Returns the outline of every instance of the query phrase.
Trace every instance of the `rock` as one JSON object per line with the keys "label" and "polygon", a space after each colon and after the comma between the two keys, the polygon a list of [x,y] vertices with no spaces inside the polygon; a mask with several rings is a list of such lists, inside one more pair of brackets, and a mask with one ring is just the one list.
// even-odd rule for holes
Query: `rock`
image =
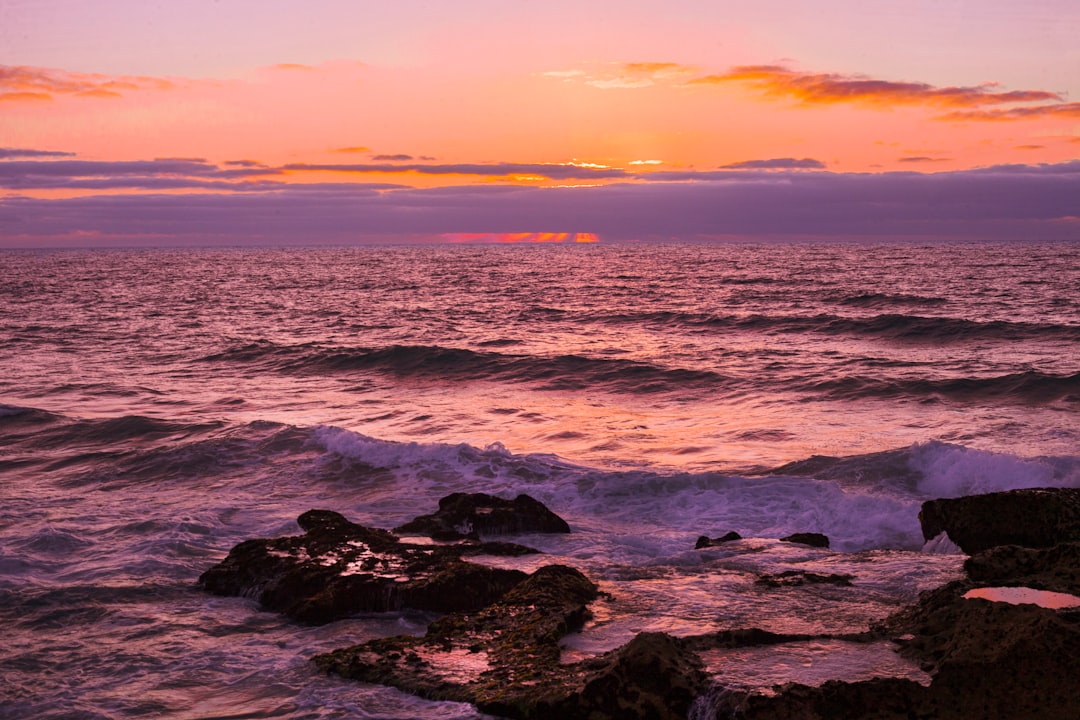
{"label": "rock", "polygon": [[[390,685],[425,697],[474,703],[485,706],[500,706],[505,716],[520,717],[524,707],[540,704],[547,695],[566,684],[573,675],[560,665],[559,639],[568,632],[581,627],[589,615],[587,604],[597,596],[597,587],[576,569],[558,565],[542,567],[494,604],[475,612],[449,614],[431,624],[423,637],[405,636],[380,639],[314,657],[321,670],[349,678]],[[462,672],[470,666],[475,672]]]}
{"label": "rock", "polygon": [[460,543],[452,545],[413,544],[402,542],[389,532],[353,524],[336,512],[314,509],[301,515],[297,522],[307,532],[302,536],[249,540],[236,545],[224,560],[202,574],[198,584],[214,594],[256,598],[264,608],[281,612],[304,623],[321,624],[360,612],[397,610],[407,608],[444,612],[475,610],[494,602],[526,578],[521,571],[492,568],[463,561],[463,555],[479,553],[513,555],[536,551],[507,543]]}
{"label": "rock", "polygon": [[1080,541],[1080,489],[1066,488],[1038,488],[1017,490],[949,499],[930,500],[924,503],[919,516],[924,537],[927,541],[943,532],[966,553],[973,554],[1000,545],[1016,545],[1035,548],[1050,547],[1059,543]]}
{"label": "rock", "polygon": [[1080,699],[1076,692],[1076,679],[1080,677],[1080,612],[1060,612],[1032,605],[1017,605],[962,597],[971,584],[959,581],[924,594],[916,606],[897,615],[885,624],[915,637],[902,645],[901,652],[933,670],[933,681],[922,704],[925,713],[934,717],[1027,718],[1080,718]]}
{"label": "rock", "polygon": [[531,533],[570,533],[570,528],[566,522],[540,502],[525,494],[520,494],[513,501],[482,493],[455,493],[440,499],[437,513],[418,517],[395,529],[394,533],[423,535],[438,539],[478,538],[482,535],[497,535]]}
{"label": "rock", "polygon": [[[570,718],[589,718],[593,720],[614,720],[644,718],[660,720],[681,720],[687,717],[693,702],[706,686],[707,678],[703,664],[696,654],[688,650],[681,640],[660,632],[648,632],[639,634],[627,644],[593,661],[581,664],[586,671],[584,686],[561,701],[552,704],[549,717],[555,720]],[[488,708],[488,712],[498,713],[499,708]]]}
{"label": "rock", "polygon": [[825,535],[820,533],[796,533],[779,539],[783,542],[797,543],[820,548],[829,548],[830,544],[829,538]]}
{"label": "rock", "polygon": [[998,546],[976,554],[965,561],[964,568],[972,580],[988,585],[1026,586],[1036,589],[1080,595],[1080,543],[1061,543],[1051,548],[1034,549],[1010,545]]}
{"label": "rock", "polygon": [[1032,605],[1016,605],[962,597],[973,586],[967,581],[959,581],[922,594],[918,604],[899,612],[877,628],[875,632],[894,638],[902,654],[920,663],[933,676],[929,687],[905,679],[880,679],[858,682],[829,681],[818,687],[790,684],[774,688],[775,694],[728,693],[713,699],[716,717],[756,720],[845,718],[851,720],[927,718],[954,720],[981,718],[988,720],[1017,720],[1036,717],[1048,720],[1080,718],[1080,699],[1075,692],[1076,678],[1080,676],[1080,611],[1055,611]]}
{"label": "rock", "polygon": [[772,587],[790,587],[811,584],[829,584],[839,586],[851,586],[852,574],[822,574],[806,571],[791,570],[775,574],[766,574],[761,576],[756,580],[756,584]]}
{"label": "rock", "polygon": [[913,718],[931,720],[929,716],[918,715],[918,704],[923,688],[914,681],[896,678],[877,678],[867,681],[857,682],[827,681],[817,688],[794,683],[778,686],[774,695],[743,692],[716,692],[711,704],[716,719],[759,720],[907,720]]}
{"label": "rock", "polygon": [[321,670],[363,681],[385,684],[429,698],[473,703],[483,712],[505,717],[538,720],[653,718],[660,720],[685,718],[693,701],[706,685],[702,662],[682,641],[661,633],[644,633],[617,650],[580,663],[560,664],[559,640],[564,634],[580,627],[588,617],[587,603],[597,597],[597,587],[575,569],[555,564],[541,568],[493,605],[478,612],[448,615],[432,623],[424,637],[404,636],[376,640],[314,657]]}
{"label": "rock", "polygon": [[719,538],[710,538],[706,536],[699,536],[695,545],[695,549],[700,549],[719,545],[736,540],[742,539],[741,535],[734,531],[732,531]]}

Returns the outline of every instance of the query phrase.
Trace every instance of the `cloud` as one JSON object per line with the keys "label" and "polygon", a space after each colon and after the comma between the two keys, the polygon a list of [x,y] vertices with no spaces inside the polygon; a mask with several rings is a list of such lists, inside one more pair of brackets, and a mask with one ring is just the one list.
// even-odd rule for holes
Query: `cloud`
{"label": "cloud", "polygon": [[376,161],[405,161],[414,160],[413,156],[406,154],[382,154],[378,155],[374,155],[372,159]]}
{"label": "cloud", "polygon": [[945,158],[936,158],[928,156],[908,156],[898,158],[898,162],[911,164],[928,163],[947,162],[951,159]]}
{"label": "cloud", "polygon": [[243,159],[241,160],[234,160],[226,161],[222,164],[232,167],[253,168],[262,168],[267,169],[270,167],[263,163],[248,159]]}
{"label": "cloud", "polygon": [[505,163],[479,164],[471,163],[449,164],[316,164],[297,163],[283,166],[284,170],[301,172],[379,173],[394,173],[409,172],[432,175],[468,175],[494,177],[527,176],[551,179],[614,178],[632,177],[631,173],[620,169],[577,164],[551,164]]}
{"label": "cloud", "polygon": [[17,91],[15,92],[8,92],[0,93],[0,102],[29,102],[52,101],[52,95],[40,92],[33,92]]}
{"label": "cloud", "polygon": [[0,188],[19,190],[62,189],[116,189],[120,188],[151,189],[210,188],[221,190],[243,190],[262,189],[255,184],[240,185],[232,181],[282,174],[280,170],[258,165],[248,165],[249,161],[233,161],[228,168],[221,168],[200,158],[163,158],[147,161],[109,161],[13,159],[0,162]]}
{"label": "cloud", "polygon": [[939,119],[950,121],[1011,121],[1047,118],[1080,118],[1080,102],[1071,102],[1037,106],[1024,106],[1012,108],[981,109],[964,111],[957,111],[942,115]]}
{"label": "cloud", "polygon": [[121,97],[123,91],[167,90],[177,86],[177,80],[142,76],[117,76],[89,73],[77,73],[56,69],[27,66],[0,65],[0,101],[16,102],[48,100],[60,95],[105,98]]}
{"label": "cloud", "polygon": [[727,73],[705,76],[689,81],[687,85],[714,85],[735,83],[753,88],[769,99],[791,99],[806,105],[849,103],[879,107],[908,106],[929,106],[951,108],[978,108],[989,105],[1025,102],[1061,101],[1060,94],[1038,90],[1000,91],[997,84],[986,83],[975,86],[936,87],[927,83],[886,81],[858,75],[845,75],[834,73],[813,73],[796,71],[780,65],[751,65],[735,67]]}
{"label": "cloud", "polygon": [[570,82],[581,82],[594,87],[604,89],[617,89],[649,87],[660,81],[666,81],[692,74],[694,70],[692,67],[672,62],[629,62],[625,63],[611,63],[592,72],[579,69],[544,72],[543,76]]}
{"label": "cloud", "polygon": [[1080,211],[1080,161],[1070,163],[1002,166],[951,172],[848,173],[760,170],[700,173],[698,182],[634,182],[583,188],[553,188],[477,185],[422,189],[336,184],[301,186],[273,183],[274,192],[205,192],[174,194],[130,194],[54,199],[11,197],[0,199],[0,236],[8,247],[74,243],[145,244],[150,237],[163,244],[342,243],[421,239],[437,242],[445,233],[511,234],[533,229],[596,234],[606,242],[624,240],[737,238],[747,240],[805,239],[867,241],[886,239],[1019,241],[1077,240]]}
{"label": "cloud", "polygon": [[353,146],[351,147],[344,147],[331,150],[332,153],[352,154],[367,153],[371,152],[370,148],[363,146]]}
{"label": "cloud", "polygon": [[825,169],[825,165],[822,161],[810,158],[797,159],[793,158],[774,158],[770,159],[743,161],[721,166],[726,169],[783,169],[787,170],[796,169]]}
{"label": "cloud", "polygon": [[8,148],[0,147],[0,159],[19,158],[69,157],[75,156],[75,153],[69,152],[39,150],[26,148]]}

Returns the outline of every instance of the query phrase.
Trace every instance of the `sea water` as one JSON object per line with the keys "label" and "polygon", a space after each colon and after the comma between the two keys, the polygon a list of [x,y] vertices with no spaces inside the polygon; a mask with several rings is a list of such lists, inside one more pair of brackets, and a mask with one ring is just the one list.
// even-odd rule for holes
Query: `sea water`
{"label": "sea water", "polygon": [[[571,535],[514,537],[547,553],[512,563],[523,570],[558,561],[577,566],[609,593],[593,605],[594,620],[563,642],[566,662],[606,651],[649,629],[684,635],[744,627],[809,634],[859,632],[928,589],[958,576],[962,559],[946,542],[924,543],[916,513],[925,499],[1023,487],[1080,485],[1080,248],[1074,245],[834,245],[440,247],[0,252],[0,501],[0,716],[15,718],[476,718],[476,709],[319,675],[308,660],[315,653],[380,636],[423,632],[432,616],[414,612],[369,615],[303,628],[244,599],[209,597],[195,579],[243,539],[300,533],[295,517],[311,508],[334,509],[359,523],[388,528],[431,510],[450,492],[529,493],[568,520]],[[779,681],[919,675],[884,648],[815,641],[776,649],[770,660],[751,650],[706,658],[719,683],[767,690]],[[851,585],[768,587],[756,579],[788,570],[851,575]],[[779,542],[791,532],[825,532],[831,550]],[[694,539],[733,531],[745,539],[697,551]]]}

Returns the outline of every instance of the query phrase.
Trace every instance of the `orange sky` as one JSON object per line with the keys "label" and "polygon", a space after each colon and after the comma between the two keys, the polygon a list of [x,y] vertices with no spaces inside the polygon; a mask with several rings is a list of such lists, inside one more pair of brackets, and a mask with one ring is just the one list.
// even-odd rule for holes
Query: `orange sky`
{"label": "orange sky", "polygon": [[[254,191],[251,183],[323,185],[358,184],[422,188],[505,185],[556,187],[649,182],[667,174],[726,170],[853,173],[968,171],[1001,165],[1060,165],[1080,158],[1080,100],[1080,11],[1074,3],[1040,1],[1021,11],[1000,0],[969,13],[948,3],[915,3],[905,10],[868,9],[852,0],[827,0],[812,12],[800,3],[771,0],[761,3],[555,2],[532,10],[479,0],[464,0],[453,13],[410,0],[392,9],[332,1],[310,4],[191,1],[182,11],[120,0],[102,2],[93,14],[70,0],[51,0],[10,10],[0,37],[0,147],[7,151],[1,195],[46,199],[112,194]],[[218,170],[197,169],[197,182],[179,183],[184,167],[133,183],[134,170],[96,165],[38,168],[32,165],[66,160],[118,163],[162,158],[201,159]],[[513,228],[519,232],[588,232],[588,228]]]}

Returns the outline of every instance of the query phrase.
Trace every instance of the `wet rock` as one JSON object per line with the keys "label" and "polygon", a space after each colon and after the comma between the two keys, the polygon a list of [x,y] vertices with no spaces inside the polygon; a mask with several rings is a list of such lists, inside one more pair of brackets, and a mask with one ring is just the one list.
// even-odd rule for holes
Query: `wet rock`
{"label": "wet rock", "polygon": [[783,542],[797,543],[820,548],[829,548],[830,544],[829,538],[825,535],[820,533],[796,533],[779,539]]}
{"label": "wet rock", "polygon": [[481,711],[504,717],[544,720],[639,718],[685,718],[695,698],[707,682],[701,662],[681,641],[661,633],[644,633],[616,651],[579,663],[561,665],[559,641],[567,632],[580,628],[589,615],[587,604],[597,597],[597,587],[574,568],[556,565],[541,568],[496,603],[478,612],[447,615],[432,624],[424,637],[404,636],[381,639],[317,656],[314,660],[322,670],[362,681],[385,684],[429,698],[474,703]]}
{"label": "wet rock", "polygon": [[716,538],[710,538],[706,536],[699,536],[695,545],[695,549],[700,549],[720,545],[729,542],[742,539],[741,535],[734,530],[720,537]]}
{"label": "wet rock", "polygon": [[704,689],[707,679],[702,662],[695,653],[688,650],[683,641],[663,633],[652,632],[639,634],[624,646],[582,666],[586,673],[584,687],[552,706],[550,717],[554,719],[579,718],[601,719],[646,718],[661,720],[681,720],[686,717],[694,700]]}
{"label": "wet rock", "polygon": [[895,640],[902,654],[920,663],[933,676],[929,687],[905,679],[878,679],[860,682],[829,681],[818,687],[790,684],[774,688],[775,694],[747,693],[720,694],[712,703],[716,717],[752,720],[795,718],[813,720],[842,717],[852,720],[906,718],[1013,720],[1036,717],[1051,720],[1080,717],[1080,700],[1075,691],[1076,678],[1080,676],[1080,611],[1055,611],[1032,605],[1016,605],[962,597],[973,585],[968,581],[959,581],[922,594],[919,603],[894,615],[875,630]]}
{"label": "wet rock", "polygon": [[943,532],[966,553],[973,554],[1000,545],[1016,545],[1035,548],[1050,547],[1059,543],[1080,541],[1080,489],[1066,488],[1025,489],[948,499],[925,501],[919,516],[924,537],[927,541]]}
{"label": "wet rock", "polygon": [[518,495],[513,501],[482,493],[455,493],[440,499],[437,513],[418,517],[395,529],[395,533],[423,535],[437,539],[477,538],[482,535],[498,535],[528,533],[570,533],[570,528],[566,522],[540,502],[525,494]]}
{"label": "wet rock", "polygon": [[1025,586],[1037,589],[1080,595],[1080,543],[1063,543],[1050,548],[1027,548],[1011,545],[998,546],[979,553],[967,559],[964,568],[972,580],[987,585]]}
{"label": "wet rock", "polygon": [[924,663],[933,673],[933,680],[923,699],[924,712],[934,717],[1029,718],[1080,718],[1080,699],[1076,692],[1076,678],[1080,677],[1080,613],[1050,610],[1034,605],[1017,605],[962,597],[971,584],[959,581],[923,595],[918,605],[895,616],[886,625],[914,637],[902,646],[902,653]]}
{"label": "wet rock", "polygon": [[766,574],[761,576],[756,580],[756,584],[771,587],[792,587],[810,584],[829,584],[839,586],[851,586],[852,574],[822,574],[806,571],[791,570],[775,574]]}
{"label": "wet rock", "polygon": [[297,519],[305,534],[301,536],[249,540],[236,545],[225,559],[202,574],[198,582],[205,590],[220,595],[256,598],[264,608],[281,612],[303,623],[322,624],[360,612],[397,610],[407,608],[444,612],[475,610],[492,603],[527,578],[521,571],[492,568],[464,561],[463,556],[479,553],[513,555],[536,551],[507,543],[459,543],[451,545],[413,544],[403,542],[389,532],[352,523],[336,512],[312,509]]}

